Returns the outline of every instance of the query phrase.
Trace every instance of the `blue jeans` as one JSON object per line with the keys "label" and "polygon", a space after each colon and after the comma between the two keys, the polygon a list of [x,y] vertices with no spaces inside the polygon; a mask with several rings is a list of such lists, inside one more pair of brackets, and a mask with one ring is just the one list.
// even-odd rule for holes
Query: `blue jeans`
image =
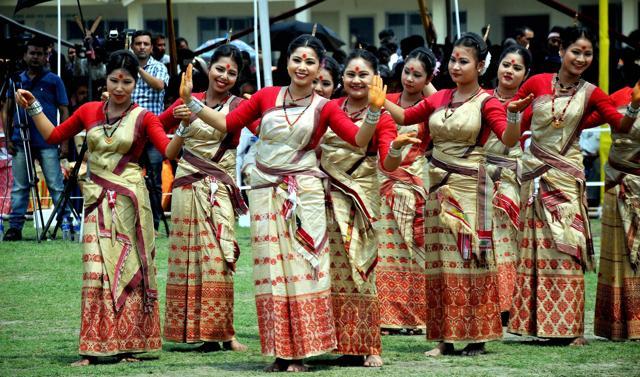
{"label": "blue jeans", "polygon": [[150,179],[150,183],[148,188],[152,207],[154,225],[154,229],[158,230],[161,217],[161,211],[163,211],[161,204],[162,198],[162,171],[163,155],[152,145],[147,143],[145,150],[148,160],[149,166],[146,166],[147,170],[147,175]]}
{"label": "blue jeans", "polygon": [[[9,218],[10,228],[22,229],[25,220],[24,216],[28,207],[30,191],[25,155],[25,151],[22,144],[16,144],[16,154],[12,160],[13,183],[11,197],[11,212]],[[64,189],[63,176],[61,171],[59,157],[57,148],[31,148],[32,152],[32,158],[39,161],[42,168],[50,195],[56,204],[62,195]],[[66,206],[65,216],[69,216],[69,210]]]}

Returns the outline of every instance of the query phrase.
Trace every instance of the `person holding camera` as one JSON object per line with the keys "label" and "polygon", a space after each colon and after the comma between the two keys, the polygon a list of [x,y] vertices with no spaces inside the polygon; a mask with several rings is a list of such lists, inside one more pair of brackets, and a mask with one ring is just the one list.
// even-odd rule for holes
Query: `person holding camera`
{"label": "person holding camera", "polygon": [[[151,56],[152,52],[152,37],[150,32],[143,30],[137,30],[132,37],[132,45],[131,49],[138,59],[139,67],[139,80],[132,95],[132,99],[140,106],[148,110],[157,116],[164,111],[164,92],[169,80],[169,75],[165,65],[155,59]],[[150,188],[150,195],[153,195],[151,202],[159,205],[152,205],[154,223],[154,227],[157,232],[161,216],[162,209],[160,205],[162,192],[161,187],[162,164],[163,160],[162,156],[159,151],[150,144],[147,144],[145,151],[145,155],[148,160],[147,171],[151,183]]]}
{"label": "person holding camera", "polygon": [[[64,190],[63,177],[60,165],[60,157],[58,151],[58,145],[47,144],[38,132],[31,118],[25,116],[24,111],[20,110],[20,114],[16,113],[12,100],[6,101],[2,112],[3,122],[7,128],[7,136],[11,138],[8,146],[9,152],[13,155],[12,172],[14,178],[11,196],[11,211],[9,219],[10,227],[4,235],[4,241],[18,241],[22,239],[22,230],[29,201],[30,181],[29,183],[28,166],[33,161],[27,161],[25,147],[31,149],[31,155],[40,162],[41,166],[50,195],[56,204],[59,200]],[[47,41],[39,38],[34,38],[27,43],[23,59],[27,69],[20,73],[13,80],[17,89],[21,88],[30,90],[42,106],[44,114],[53,124],[57,124],[57,112],[60,111],[60,122],[64,121],[68,116],[68,101],[65,87],[59,76],[46,69],[47,59]],[[19,127],[28,127],[28,131],[21,132]],[[13,91],[9,91],[8,97],[13,99]],[[30,137],[25,145],[22,137]],[[67,150],[62,150],[62,156],[66,155]]]}

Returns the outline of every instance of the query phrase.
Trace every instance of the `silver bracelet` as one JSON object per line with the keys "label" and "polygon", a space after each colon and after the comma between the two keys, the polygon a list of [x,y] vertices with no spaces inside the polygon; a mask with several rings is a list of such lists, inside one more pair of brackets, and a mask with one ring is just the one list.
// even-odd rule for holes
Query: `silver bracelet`
{"label": "silver bracelet", "polygon": [[367,123],[373,125],[377,125],[381,115],[381,109],[376,112],[374,112],[367,108],[367,112],[365,118],[365,123]]}
{"label": "silver bracelet", "polygon": [[626,116],[633,119],[637,118],[639,113],[640,113],[640,107],[634,109],[631,105],[632,104],[628,104],[626,108],[626,111],[625,116]]}
{"label": "silver bracelet", "polygon": [[507,122],[509,123],[513,123],[517,124],[520,123],[522,117],[522,113],[520,112],[511,112],[507,110]]}
{"label": "silver bracelet", "polygon": [[43,112],[43,108],[39,101],[35,100],[33,103],[26,108],[26,111],[29,116],[32,117]]}
{"label": "silver bracelet", "polygon": [[179,126],[175,132],[175,135],[184,138],[186,138],[187,134],[189,130],[189,127],[184,125],[185,124],[181,122]]}
{"label": "silver bracelet", "polygon": [[191,97],[191,101],[187,104],[186,105],[189,110],[194,114],[198,113],[204,108],[204,104],[199,100],[197,98]]}
{"label": "silver bracelet", "polygon": [[397,158],[402,156],[402,149],[395,149],[393,146],[393,141],[391,141],[389,148],[388,155],[392,157]]}

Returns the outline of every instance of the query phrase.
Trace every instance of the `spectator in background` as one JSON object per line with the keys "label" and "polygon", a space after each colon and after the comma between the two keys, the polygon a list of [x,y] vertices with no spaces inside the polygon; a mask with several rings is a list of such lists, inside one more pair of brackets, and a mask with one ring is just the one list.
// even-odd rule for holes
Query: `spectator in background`
{"label": "spectator in background", "polygon": [[400,57],[398,51],[398,46],[396,40],[394,31],[391,29],[383,29],[378,35],[380,42],[380,47],[386,47],[390,52],[389,58],[386,64],[389,69],[393,69],[393,67]]}
{"label": "spectator in background", "polygon": [[530,48],[532,40],[534,39],[534,31],[530,28],[527,26],[523,26],[521,27],[516,29],[515,38],[516,42],[522,46],[526,48]]}
{"label": "spectator in background", "polygon": [[166,53],[166,37],[162,34],[157,34],[153,37],[152,44],[152,50],[153,48],[152,54],[153,58],[162,63],[166,65],[170,63],[170,57]]}
{"label": "spectator in background", "polygon": [[[60,166],[60,157],[58,153],[58,146],[46,143],[36,128],[31,118],[22,110],[19,117],[14,113],[15,109],[13,105],[13,92],[9,90],[8,95],[11,100],[7,100],[2,112],[3,124],[7,124],[7,136],[11,140],[8,144],[9,153],[13,154],[12,172],[14,180],[11,196],[11,213],[9,219],[10,227],[4,236],[4,241],[18,241],[22,239],[22,230],[29,201],[30,182],[27,173],[26,153],[20,131],[18,122],[26,122],[29,128],[31,156],[39,161],[51,196],[54,202],[58,203],[63,191],[63,177]],[[27,42],[27,49],[23,58],[28,68],[18,75],[20,80],[17,84],[17,88],[23,88],[31,91],[40,103],[46,116],[53,124],[57,124],[57,112],[60,111],[60,120],[64,121],[69,115],[67,106],[68,102],[66,91],[62,80],[47,68],[47,42],[41,39],[35,38]],[[66,158],[67,151],[62,151]]]}
{"label": "spectator in background", "polygon": [[[139,64],[139,79],[132,94],[133,101],[142,107],[157,115],[163,112],[164,108],[164,92],[169,80],[167,68],[163,64],[152,57],[152,41],[150,32],[143,30],[137,30],[132,37],[132,49],[138,60]],[[162,163],[163,159],[162,155],[154,146],[149,143],[145,150],[145,154],[148,160],[146,165],[147,169],[147,174],[150,179],[150,185],[149,189],[153,213],[154,225],[155,229],[158,229],[162,208],[158,205],[161,201],[161,183]]]}
{"label": "spectator in background", "polygon": [[[199,92],[206,91],[209,85],[208,76],[208,70],[206,65],[202,59],[196,59],[194,52],[188,49],[178,49],[177,56],[178,72],[185,72],[188,65],[193,63],[193,90]],[[179,97],[178,92],[181,81],[181,74],[172,76],[169,80],[164,101],[166,104],[173,104]]]}
{"label": "spectator in background", "polygon": [[538,70],[538,72],[543,73],[555,73],[559,71],[561,64],[561,58],[559,52],[561,44],[560,33],[562,30],[562,28],[556,26],[552,28],[547,37],[547,41],[544,52],[544,57],[541,65]]}
{"label": "spectator in background", "polygon": [[176,48],[177,50],[184,49],[189,49],[189,45],[187,40],[186,39],[182,37],[178,37],[177,39],[176,37]]}

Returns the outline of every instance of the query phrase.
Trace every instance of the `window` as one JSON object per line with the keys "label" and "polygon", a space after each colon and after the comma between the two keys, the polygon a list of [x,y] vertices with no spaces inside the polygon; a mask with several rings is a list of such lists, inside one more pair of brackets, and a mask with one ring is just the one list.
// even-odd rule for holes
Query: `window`
{"label": "window", "polygon": [[405,13],[386,13],[386,28],[393,30],[397,41],[399,41],[411,35],[419,35],[424,36],[424,30],[419,12],[409,12]]}
{"label": "window", "polygon": [[365,43],[370,45],[374,45],[374,17],[349,17],[349,28],[350,42],[354,48],[358,47],[356,43]]}
{"label": "window", "polygon": [[[198,45],[200,45],[208,40],[217,38],[224,37],[230,28],[235,32],[243,30],[252,26],[253,24],[253,17],[228,17],[208,18],[198,17]],[[249,43],[253,39],[253,32],[239,39]]]}
{"label": "window", "polygon": [[[127,22],[118,20],[103,20],[98,26],[94,34],[101,38],[107,37],[110,30],[118,30],[118,32],[122,32],[126,27]],[[66,39],[71,40],[82,40],[84,36],[81,29],[75,21],[67,20],[66,25],[67,30]],[[85,21],[89,28],[93,24],[94,20],[93,19]]]}
{"label": "window", "polygon": [[[145,20],[145,30],[149,31],[153,35],[158,34],[162,34],[166,36],[168,35],[168,28],[167,23],[165,19],[153,19],[149,20]],[[176,37],[180,37],[179,30],[179,21],[174,19],[174,29]]]}

